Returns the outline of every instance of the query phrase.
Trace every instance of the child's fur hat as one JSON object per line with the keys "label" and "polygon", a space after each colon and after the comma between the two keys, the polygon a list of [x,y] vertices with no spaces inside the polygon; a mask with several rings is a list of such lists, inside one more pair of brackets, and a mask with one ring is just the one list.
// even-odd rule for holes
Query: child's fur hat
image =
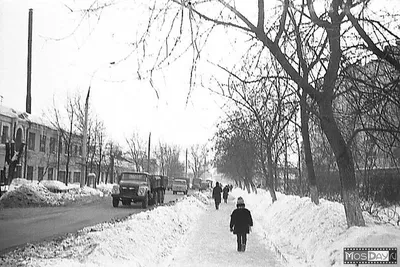
{"label": "child's fur hat", "polygon": [[244,200],[242,197],[238,197],[237,202],[237,206],[242,205],[244,206],[245,205]]}

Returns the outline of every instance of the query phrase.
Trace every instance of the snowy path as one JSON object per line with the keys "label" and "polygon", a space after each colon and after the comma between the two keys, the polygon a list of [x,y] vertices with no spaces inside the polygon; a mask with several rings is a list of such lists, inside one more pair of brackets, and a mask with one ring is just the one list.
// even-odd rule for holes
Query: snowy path
{"label": "snowy path", "polygon": [[277,267],[282,265],[278,260],[273,252],[267,249],[256,233],[249,233],[246,252],[236,252],[236,235],[233,235],[229,230],[230,215],[235,207],[234,199],[230,197],[227,204],[222,203],[219,210],[216,210],[213,203],[209,206],[200,219],[195,229],[191,232],[182,248],[175,253],[175,258],[172,259],[169,267],[194,266],[249,266],[262,266]]}

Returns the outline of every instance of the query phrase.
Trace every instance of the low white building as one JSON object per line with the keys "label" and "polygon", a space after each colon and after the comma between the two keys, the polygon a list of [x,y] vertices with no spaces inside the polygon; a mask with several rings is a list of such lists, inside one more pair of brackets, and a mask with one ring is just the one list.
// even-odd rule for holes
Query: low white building
{"label": "low white building", "polygon": [[[66,161],[67,157],[66,144],[62,140],[57,130],[42,118],[23,112],[17,111],[11,108],[0,106],[0,124],[1,144],[14,141],[15,145],[15,150],[18,150],[22,143],[26,143],[26,147],[16,170],[16,177],[22,177],[31,180],[57,180],[65,182],[66,172]],[[75,134],[72,139],[70,155],[69,174],[69,182],[79,182],[81,173],[82,137]],[[4,179],[4,170],[2,170],[2,179]],[[0,148],[4,150],[4,145]]]}

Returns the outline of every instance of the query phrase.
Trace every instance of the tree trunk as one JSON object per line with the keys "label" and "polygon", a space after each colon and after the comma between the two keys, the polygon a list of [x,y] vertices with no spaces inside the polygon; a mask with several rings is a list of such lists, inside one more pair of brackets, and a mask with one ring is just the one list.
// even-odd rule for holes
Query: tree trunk
{"label": "tree trunk", "polygon": [[335,155],[336,161],[338,166],[341,185],[341,191],[346,217],[348,227],[355,226],[365,226],[365,222],[361,212],[360,201],[356,184],[353,158],[350,150],[347,146],[334,118],[331,104],[329,100],[325,98],[318,103],[320,111],[320,117],[322,129],[328,140]]}
{"label": "tree trunk", "polygon": [[110,160],[111,167],[110,168],[110,181],[111,183],[115,183],[114,180],[114,157],[115,156],[111,155]]}
{"label": "tree trunk", "polygon": [[300,196],[303,196],[302,183],[302,178],[301,161],[301,150],[299,141],[297,133],[297,130],[296,133],[296,143],[298,154],[298,171],[299,187],[298,192]]}
{"label": "tree trunk", "polygon": [[271,150],[268,146],[267,151],[267,164],[269,180],[269,189],[273,204],[277,199],[276,194],[274,188],[274,179],[273,164]]}
{"label": "tree trunk", "polygon": [[314,168],[313,163],[309,133],[309,128],[308,124],[309,120],[309,116],[308,112],[306,108],[306,94],[303,90],[301,97],[300,103],[301,113],[301,131],[303,142],[305,161],[310,188],[310,193],[312,202],[318,205],[319,203],[319,197]]}
{"label": "tree trunk", "polygon": [[285,145],[284,162],[285,166],[284,175],[284,191],[287,195],[289,192],[289,178],[288,161],[288,150],[287,137],[288,139],[286,132],[285,133]]}

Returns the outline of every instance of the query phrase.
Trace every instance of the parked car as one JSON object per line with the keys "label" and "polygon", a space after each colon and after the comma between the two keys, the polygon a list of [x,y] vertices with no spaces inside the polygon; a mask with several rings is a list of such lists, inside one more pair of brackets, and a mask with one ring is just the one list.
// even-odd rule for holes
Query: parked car
{"label": "parked car", "polygon": [[182,192],[186,195],[187,195],[188,189],[188,185],[186,180],[184,179],[174,179],[173,183],[172,184],[172,188],[173,194],[177,194],[178,192]]}

